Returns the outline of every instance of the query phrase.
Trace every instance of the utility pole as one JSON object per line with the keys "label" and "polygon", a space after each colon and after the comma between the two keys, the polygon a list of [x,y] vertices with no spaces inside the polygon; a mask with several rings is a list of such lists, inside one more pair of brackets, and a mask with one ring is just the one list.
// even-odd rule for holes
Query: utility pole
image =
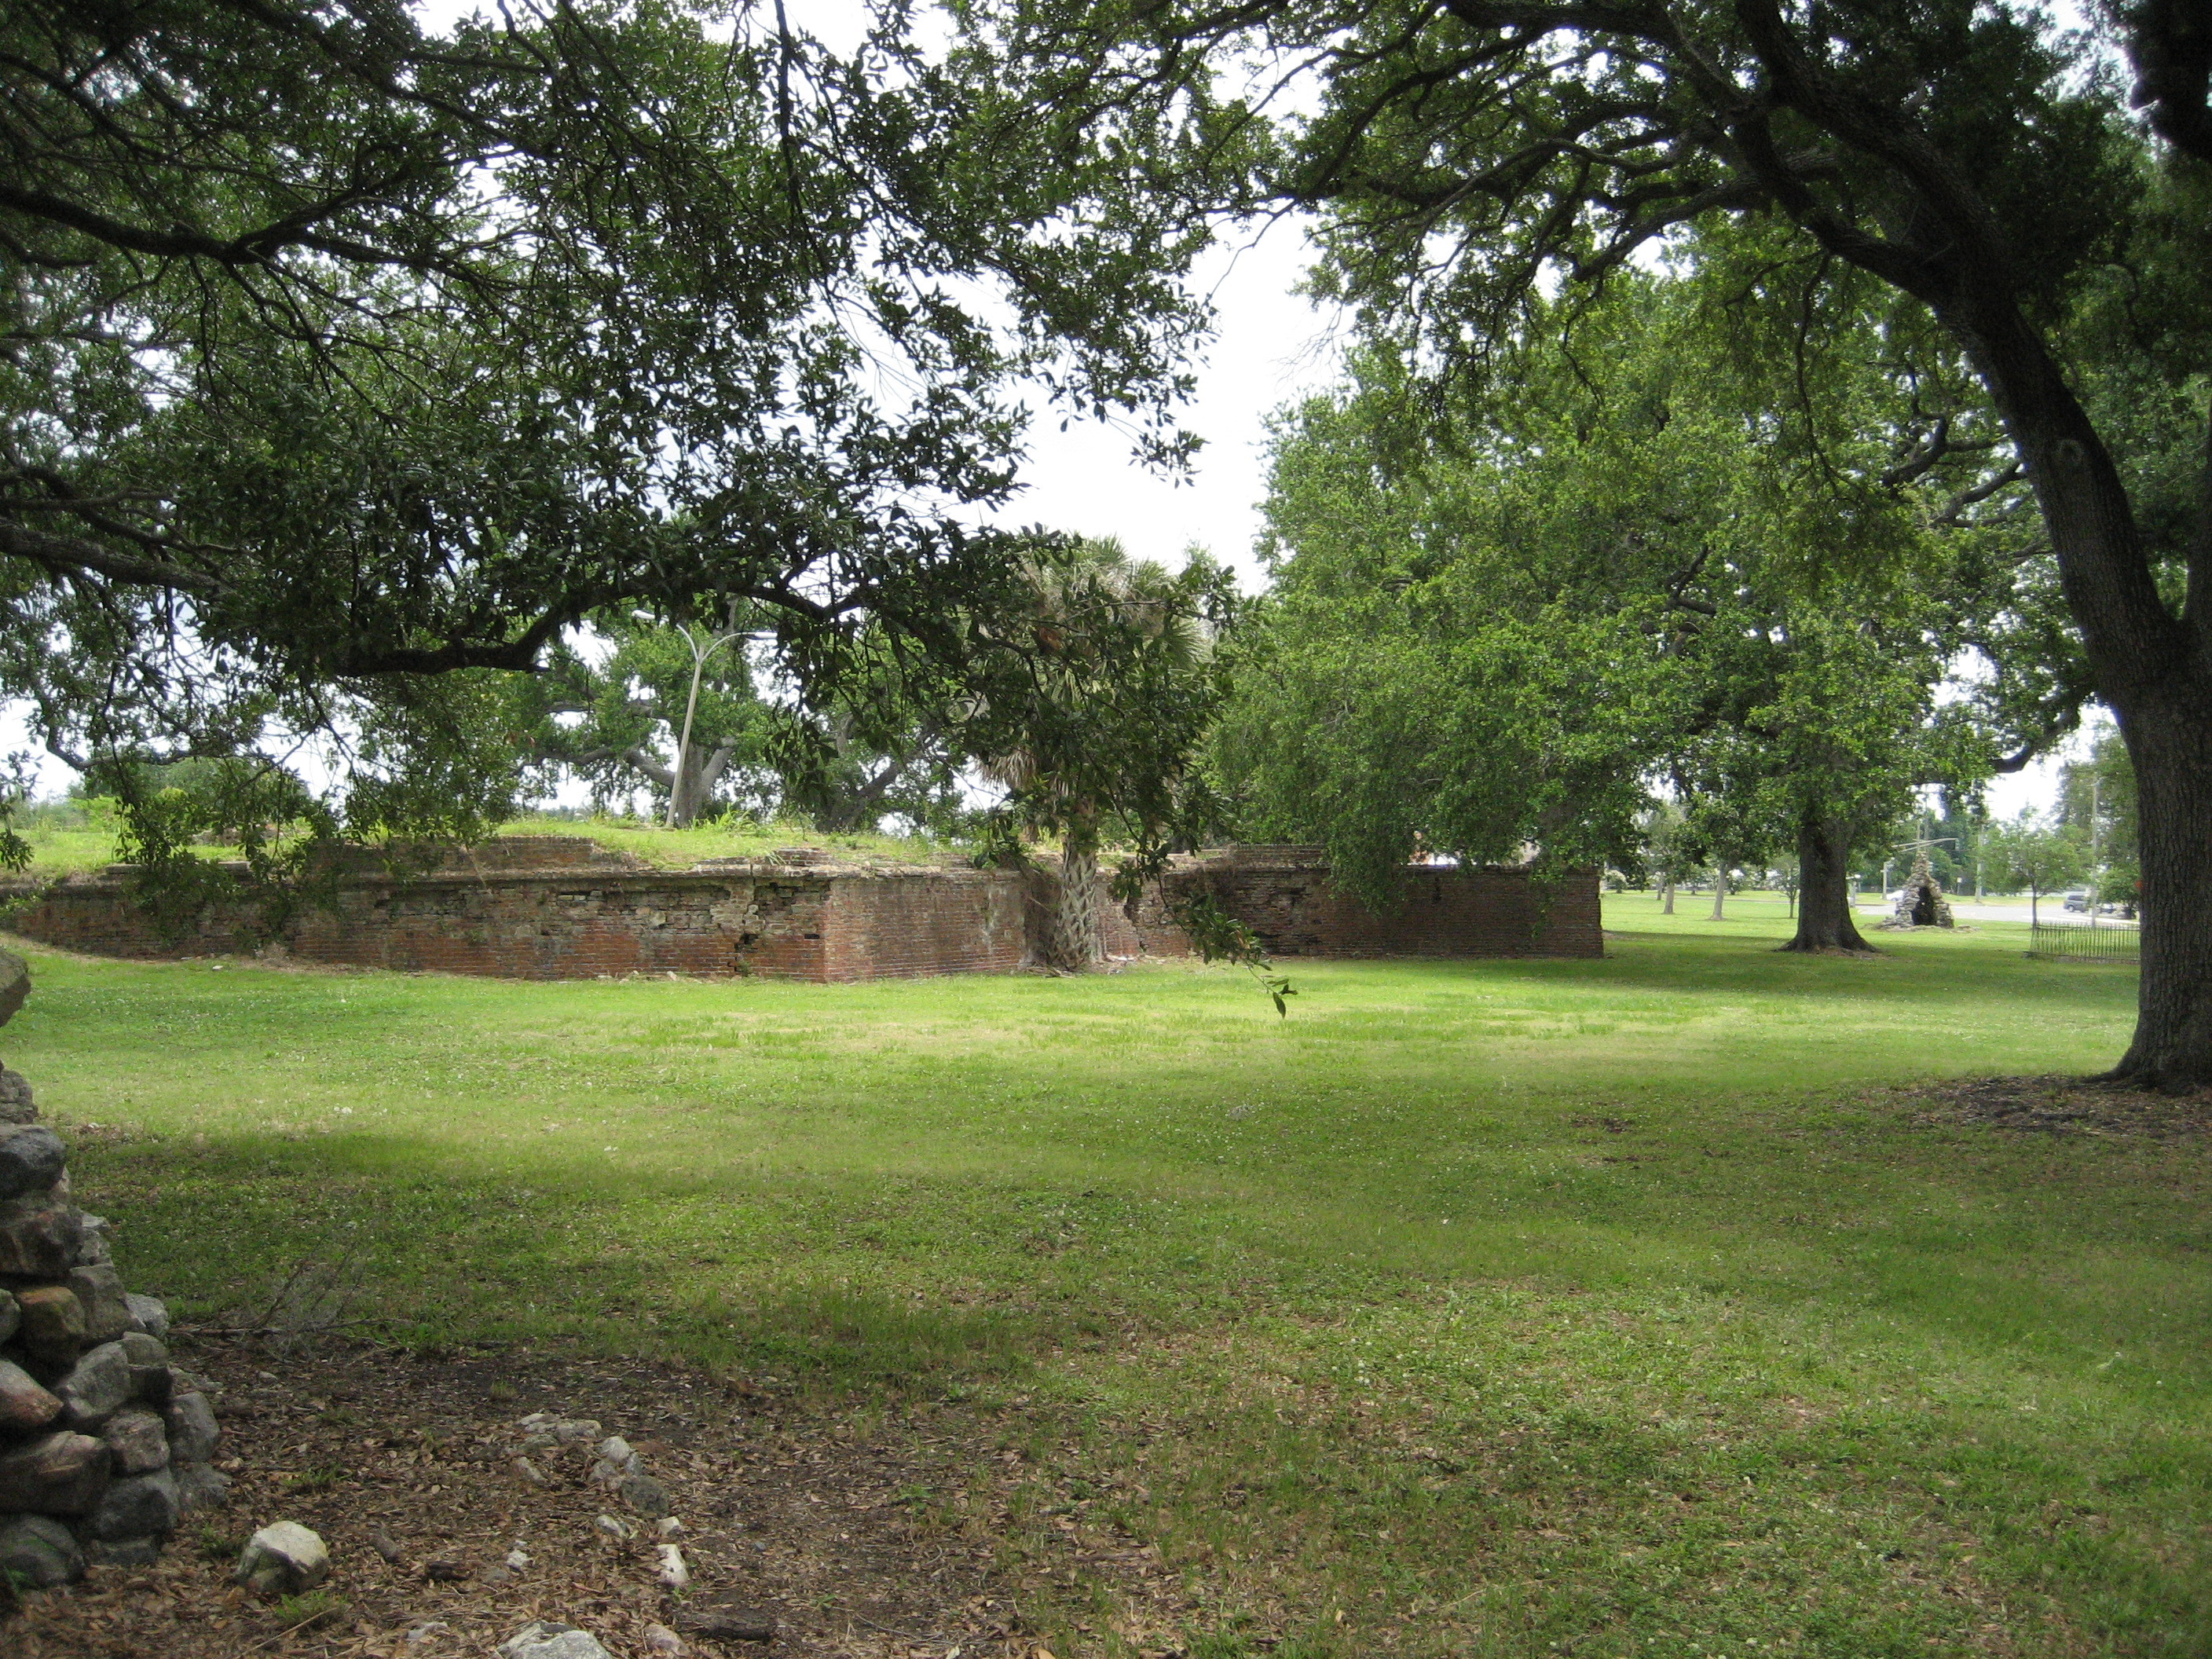
{"label": "utility pole", "polygon": [[2088,925],[2093,931],[2097,926],[2098,903],[2098,889],[2100,869],[2100,771],[2095,768],[2094,752],[2093,749],[2091,831],[2091,865],[2087,905]]}

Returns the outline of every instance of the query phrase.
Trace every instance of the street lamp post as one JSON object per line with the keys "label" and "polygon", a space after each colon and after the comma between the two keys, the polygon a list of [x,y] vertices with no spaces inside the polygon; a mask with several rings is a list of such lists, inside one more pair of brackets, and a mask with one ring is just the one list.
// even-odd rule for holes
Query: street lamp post
{"label": "street lamp post", "polygon": [[694,667],[672,781],[665,828],[675,829],[681,791],[684,785],[692,728],[705,663],[716,650],[747,636],[743,629],[719,635],[702,646],[687,627],[678,624],[678,630],[684,638],[694,656]]}

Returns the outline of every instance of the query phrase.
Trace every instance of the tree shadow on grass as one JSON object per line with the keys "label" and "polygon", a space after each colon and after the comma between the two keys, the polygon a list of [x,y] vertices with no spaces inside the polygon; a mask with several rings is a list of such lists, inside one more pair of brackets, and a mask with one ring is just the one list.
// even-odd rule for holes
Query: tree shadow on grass
{"label": "tree shadow on grass", "polygon": [[[371,1137],[319,1138],[283,1145],[110,1133],[77,1139],[71,1165],[79,1200],[118,1222],[118,1257],[130,1282],[169,1298],[180,1322],[216,1330],[247,1328],[307,1339],[333,1328],[410,1348],[548,1343],[595,1352],[672,1358],[810,1387],[888,1387],[941,1390],[1021,1370],[1032,1355],[1080,1335],[1081,1318],[1042,1300],[1030,1306],[958,1300],[853,1281],[807,1261],[803,1244],[781,1262],[739,1243],[729,1265],[730,1237],[667,1237],[665,1226],[641,1225],[635,1195],[543,1170],[521,1180],[439,1169],[419,1149]],[[347,1303],[296,1307],[287,1285],[342,1280],[356,1287]],[[716,1208],[733,1215],[747,1207],[745,1194]]]}

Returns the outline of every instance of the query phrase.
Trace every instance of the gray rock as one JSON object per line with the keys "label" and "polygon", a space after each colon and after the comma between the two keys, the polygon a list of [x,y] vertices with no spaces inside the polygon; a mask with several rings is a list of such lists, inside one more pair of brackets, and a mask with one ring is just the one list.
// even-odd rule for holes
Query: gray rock
{"label": "gray rock", "polygon": [[659,1481],[642,1473],[625,1476],[617,1489],[619,1497],[632,1508],[656,1520],[669,1514],[672,1507],[669,1494]]}
{"label": "gray rock", "polygon": [[52,1364],[72,1364],[84,1343],[85,1324],[82,1304],[65,1285],[42,1285],[16,1292],[20,1322],[19,1344],[31,1358]]}
{"label": "gray rock", "polygon": [[658,1561],[658,1577],[661,1584],[671,1592],[682,1592],[692,1581],[680,1546],[673,1543],[663,1543],[655,1547]]}
{"label": "gray rock", "polygon": [[143,1536],[114,1540],[94,1539],[87,1541],[84,1547],[87,1559],[92,1565],[131,1567],[151,1565],[158,1559],[162,1540],[157,1537]]}
{"label": "gray rock", "polygon": [[170,1328],[170,1317],[165,1304],[155,1297],[136,1292],[126,1292],[126,1301],[138,1330],[156,1340],[165,1339]]}
{"label": "gray rock", "polygon": [[0,1432],[19,1433],[43,1429],[60,1414],[64,1403],[15,1363],[0,1358]]}
{"label": "gray rock", "polygon": [[67,1527],[42,1515],[26,1515],[5,1518],[0,1524],[0,1574],[23,1587],[47,1590],[74,1581],[83,1574],[87,1558]]}
{"label": "gray rock", "polygon": [[169,1467],[171,1456],[164,1424],[159,1414],[141,1407],[132,1407],[118,1411],[107,1423],[100,1437],[110,1448],[112,1470],[118,1475],[145,1474]]}
{"label": "gray rock", "polygon": [[103,1262],[74,1267],[68,1276],[68,1283],[85,1308],[88,1341],[97,1344],[116,1340],[130,1330],[132,1322],[119,1273],[111,1265]]}
{"label": "gray rock", "polygon": [[0,1123],[30,1123],[37,1121],[38,1116],[30,1085],[24,1077],[0,1065]]}
{"label": "gray rock", "polygon": [[82,1434],[59,1430],[0,1455],[0,1511],[23,1511],[47,1515],[76,1515],[90,1510],[98,1504],[109,1479],[110,1454],[104,1442]]}
{"label": "gray rock", "polygon": [[611,1436],[599,1443],[596,1451],[600,1461],[618,1466],[624,1474],[643,1473],[641,1460],[626,1440],[617,1436]]}
{"label": "gray rock", "polygon": [[608,1489],[618,1488],[623,1481],[634,1472],[620,1464],[600,1459],[593,1462],[587,1477],[592,1485]]}
{"label": "gray rock", "polygon": [[91,1514],[87,1527],[93,1537],[109,1542],[149,1535],[166,1535],[174,1530],[181,1512],[176,1480],[167,1468],[112,1481]]}
{"label": "gray rock", "polygon": [[0,1124],[0,1201],[47,1193],[64,1173],[67,1148],[58,1134],[42,1125],[22,1123]]}
{"label": "gray rock", "polygon": [[172,1459],[178,1463],[202,1463],[212,1457],[220,1433],[219,1426],[204,1395],[196,1391],[175,1396],[164,1412]]}
{"label": "gray rock", "polygon": [[241,1553],[234,1577],[238,1582],[266,1595],[298,1595],[319,1584],[328,1575],[331,1563],[323,1540],[312,1530],[294,1522],[278,1522],[255,1532]]}
{"label": "gray rock", "polygon": [[0,1287],[0,1343],[3,1343],[13,1336],[20,1322],[20,1309],[10,1291]]}
{"label": "gray rock", "polygon": [[76,1263],[76,1253],[82,1236],[82,1212],[63,1198],[56,1199],[51,1193],[0,1200],[0,1275],[48,1279],[63,1278]]}
{"label": "gray rock", "polygon": [[180,1513],[188,1514],[207,1508],[219,1507],[228,1502],[231,1484],[229,1476],[205,1463],[173,1466],[172,1472],[176,1480]]}
{"label": "gray rock", "polygon": [[0,951],[0,1025],[4,1025],[21,1006],[33,988],[29,969],[24,959],[12,952]]}
{"label": "gray rock", "polygon": [[86,1432],[94,1432],[134,1397],[131,1364],[119,1342],[109,1341],[85,1351],[72,1370],[55,1385],[53,1391],[62,1401],[68,1425]]}
{"label": "gray rock", "polygon": [[105,1218],[84,1212],[81,1218],[81,1235],[73,1259],[76,1266],[111,1266],[112,1261],[112,1241],[109,1236],[110,1224]]}
{"label": "gray rock", "polygon": [[156,1339],[136,1331],[126,1332],[118,1340],[131,1369],[134,1397],[158,1409],[167,1405],[175,1392],[173,1374],[169,1366],[167,1347]]}
{"label": "gray rock", "polygon": [[533,1620],[500,1644],[495,1651],[501,1659],[612,1659],[605,1648],[594,1638],[580,1629]]}

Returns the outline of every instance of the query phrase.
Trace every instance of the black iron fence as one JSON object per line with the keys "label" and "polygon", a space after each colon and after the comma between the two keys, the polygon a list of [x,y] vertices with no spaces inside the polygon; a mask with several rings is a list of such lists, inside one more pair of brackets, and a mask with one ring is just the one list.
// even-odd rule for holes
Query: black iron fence
{"label": "black iron fence", "polygon": [[2031,927],[2030,955],[2069,959],[2135,962],[2140,960],[2140,929],[2136,924],[2118,922],[2047,922],[2038,920]]}

